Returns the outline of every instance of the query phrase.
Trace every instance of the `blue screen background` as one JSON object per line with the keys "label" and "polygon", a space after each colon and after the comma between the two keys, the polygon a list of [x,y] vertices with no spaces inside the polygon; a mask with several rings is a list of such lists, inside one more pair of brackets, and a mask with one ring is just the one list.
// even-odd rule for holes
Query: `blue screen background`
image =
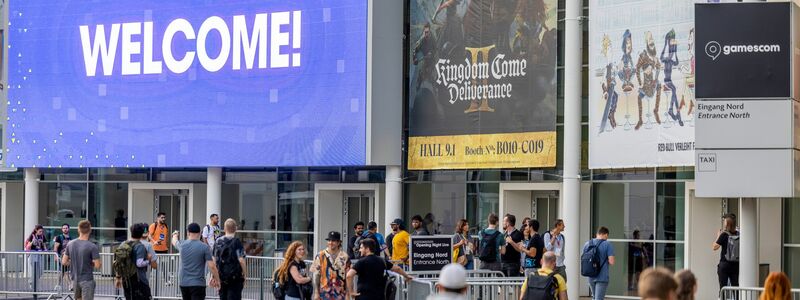
{"label": "blue screen background", "polygon": [[[6,165],[17,167],[184,167],[225,166],[313,166],[364,165],[366,156],[366,60],[367,0],[277,0],[237,0],[215,1],[180,0],[161,1],[143,0],[78,1],[25,0],[12,2],[9,11],[9,93]],[[89,25],[93,40],[97,24],[105,25],[108,38],[111,23],[154,21],[154,59],[162,61],[161,39],[168,22],[178,18],[188,19],[196,33],[204,20],[218,15],[232,28],[234,15],[244,14],[251,29],[255,14],[302,10],[302,45],[299,51],[290,46],[282,47],[281,53],[301,53],[301,67],[232,70],[232,53],[222,70],[212,73],[204,70],[196,57],[190,70],[181,74],[171,73],[165,63],[161,75],[120,76],[120,48],[118,44],[113,76],[103,76],[100,62],[97,77],[86,77],[78,26]],[[186,51],[196,51],[196,40],[186,40],[180,32],[173,41],[173,52],[179,60]],[[213,59],[220,50],[219,35],[213,30],[206,44]],[[133,61],[142,62],[142,54],[134,54]],[[142,42],[142,34],[132,40]],[[291,32],[291,25],[281,31]]]}

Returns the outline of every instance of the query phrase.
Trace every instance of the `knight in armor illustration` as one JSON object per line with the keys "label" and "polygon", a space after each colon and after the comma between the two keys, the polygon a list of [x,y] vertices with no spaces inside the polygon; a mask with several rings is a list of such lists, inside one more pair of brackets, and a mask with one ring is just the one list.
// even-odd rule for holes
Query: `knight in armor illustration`
{"label": "knight in armor illustration", "polygon": [[[684,126],[680,113],[680,106],[677,99],[677,90],[672,80],[672,72],[673,68],[678,67],[679,61],[677,54],[677,45],[676,34],[674,29],[668,32],[665,37],[664,46],[661,53],[660,58],[664,66],[664,85],[671,93],[671,99],[668,113],[671,118],[679,123],[680,126]],[[676,109],[678,113],[674,113]]]}
{"label": "knight in armor illustration", "polygon": [[601,120],[599,131],[601,134],[605,129],[607,121],[614,129],[616,126],[615,114],[618,100],[618,95],[615,89],[616,85],[616,73],[614,69],[614,65],[611,61],[612,54],[611,51],[611,41],[608,35],[603,35],[601,53],[605,56],[608,61],[608,63],[605,68],[605,82],[600,85],[603,91],[603,95],[606,101]]}
{"label": "knight in armor illustration", "polygon": [[430,24],[425,24],[420,39],[414,44],[413,53],[413,65],[419,65],[417,79],[417,83],[418,87],[423,82],[427,80],[430,75],[434,72],[435,63],[432,61],[436,50],[436,42],[434,38],[431,34],[431,29]]}
{"label": "knight in armor illustration", "polygon": [[653,110],[656,122],[660,124],[659,110],[661,91],[662,87],[658,80],[661,66],[654,40],[652,32],[645,32],[646,49],[641,52],[637,61],[635,74],[639,85],[638,102],[639,120],[634,129],[639,130],[643,123],[642,117],[643,107],[642,100],[646,97],[651,98],[655,97],[655,107]]}
{"label": "knight in armor illustration", "polygon": [[632,40],[632,36],[630,30],[626,30],[623,35],[622,44],[621,48],[623,53],[621,60],[621,67],[618,75],[622,83],[622,88],[623,92],[629,92],[633,90],[632,78],[634,74],[634,65],[632,57],[633,44]]}

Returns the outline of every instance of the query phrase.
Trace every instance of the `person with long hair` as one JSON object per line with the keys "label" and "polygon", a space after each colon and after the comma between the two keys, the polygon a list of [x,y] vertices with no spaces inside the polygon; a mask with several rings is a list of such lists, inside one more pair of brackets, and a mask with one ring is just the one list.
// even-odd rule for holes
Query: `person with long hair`
{"label": "person with long hair", "polygon": [[291,300],[310,299],[311,295],[312,289],[305,289],[301,286],[310,284],[312,280],[308,275],[306,264],[303,259],[306,255],[306,250],[302,242],[298,241],[294,241],[288,247],[284,255],[284,260],[276,271],[276,276],[275,280],[284,288],[286,295],[285,300]]}
{"label": "person with long hair", "polygon": [[[37,224],[25,241],[24,248],[26,252],[41,252],[48,251],[46,239],[43,226]],[[28,282],[32,288],[36,282],[37,283],[42,274],[45,257],[40,254],[30,254],[28,259],[31,272],[31,277]]]}
{"label": "person with long hair", "polygon": [[465,219],[460,219],[457,223],[455,232],[452,238],[453,248],[452,250],[457,252],[455,259],[457,263],[462,265],[467,270],[474,270],[474,245],[468,231],[469,229],[469,222]]}
{"label": "person with long hair", "polygon": [[674,278],[678,284],[677,295],[677,300],[694,300],[696,292],[698,287],[696,278],[692,272],[687,269],[685,269],[678,272],[674,275]]}
{"label": "person with long hair", "polygon": [[791,289],[791,283],[789,279],[785,273],[781,272],[771,272],[768,276],[765,282],[764,290],[759,299],[760,300],[792,300]]}
{"label": "person with long hair", "polygon": [[[734,216],[729,214],[723,217],[723,228],[719,230],[716,241],[712,245],[712,249],[715,251],[721,249],[720,261],[718,265],[717,270],[720,291],[724,286],[739,286],[739,266],[738,255],[729,255],[729,251],[734,249],[728,249],[729,244],[732,242],[728,240],[734,240],[738,241],[739,233],[736,229],[736,220]],[[737,256],[733,260],[732,256]]]}

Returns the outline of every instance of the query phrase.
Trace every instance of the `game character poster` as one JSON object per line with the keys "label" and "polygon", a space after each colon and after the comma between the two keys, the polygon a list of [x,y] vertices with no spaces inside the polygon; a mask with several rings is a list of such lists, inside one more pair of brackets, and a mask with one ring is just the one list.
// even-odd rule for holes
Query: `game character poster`
{"label": "game character poster", "polygon": [[410,0],[409,95],[409,129],[408,168],[414,170],[438,169],[554,167],[556,163],[556,114],[557,0]]}
{"label": "game character poster", "polygon": [[614,168],[676,166],[694,166],[694,134],[696,103],[694,91],[695,83],[694,4],[697,0],[676,0],[670,1],[648,0],[600,0],[590,1],[589,32],[589,168]]}

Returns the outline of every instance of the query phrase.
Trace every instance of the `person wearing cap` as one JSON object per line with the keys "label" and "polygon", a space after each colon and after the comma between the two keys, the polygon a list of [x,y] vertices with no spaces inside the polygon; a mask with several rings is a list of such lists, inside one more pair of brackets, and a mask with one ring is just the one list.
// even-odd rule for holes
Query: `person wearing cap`
{"label": "person wearing cap", "polygon": [[213,262],[210,247],[201,241],[201,227],[196,223],[192,223],[187,226],[187,240],[179,240],[179,232],[175,231],[172,235],[172,245],[177,249],[180,254],[180,288],[183,300],[196,300],[205,299],[206,293],[206,288],[205,271],[206,265],[211,272],[212,278],[210,285],[213,287],[219,287],[219,279],[217,267]]}
{"label": "person wearing cap", "polygon": [[330,231],[326,239],[327,243],[327,247],[316,255],[311,266],[312,278],[314,290],[314,294],[313,299],[332,300],[339,300],[346,299],[347,295],[345,287],[345,277],[350,267],[349,255],[342,250],[341,234],[336,231]]}
{"label": "person wearing cap", "polygon": [[461,265],[456,263],[452,263],[445,266],[440,273],[439,281],[436,285],[438,292],[427,297],[428,300],[466,300],[467,286],[466,280],[467,274],[467,270]]}
{"label": "person wearing cap", "polygon": [[406,265],[408,261],[409,256],[409,252],[408,248],[410,241],[410,237],[409,233],[405,230],[404,221],[398,218],[393,221],[391,225],[394,235],[392,239],[392,250],[391,261],[398,265]]}

